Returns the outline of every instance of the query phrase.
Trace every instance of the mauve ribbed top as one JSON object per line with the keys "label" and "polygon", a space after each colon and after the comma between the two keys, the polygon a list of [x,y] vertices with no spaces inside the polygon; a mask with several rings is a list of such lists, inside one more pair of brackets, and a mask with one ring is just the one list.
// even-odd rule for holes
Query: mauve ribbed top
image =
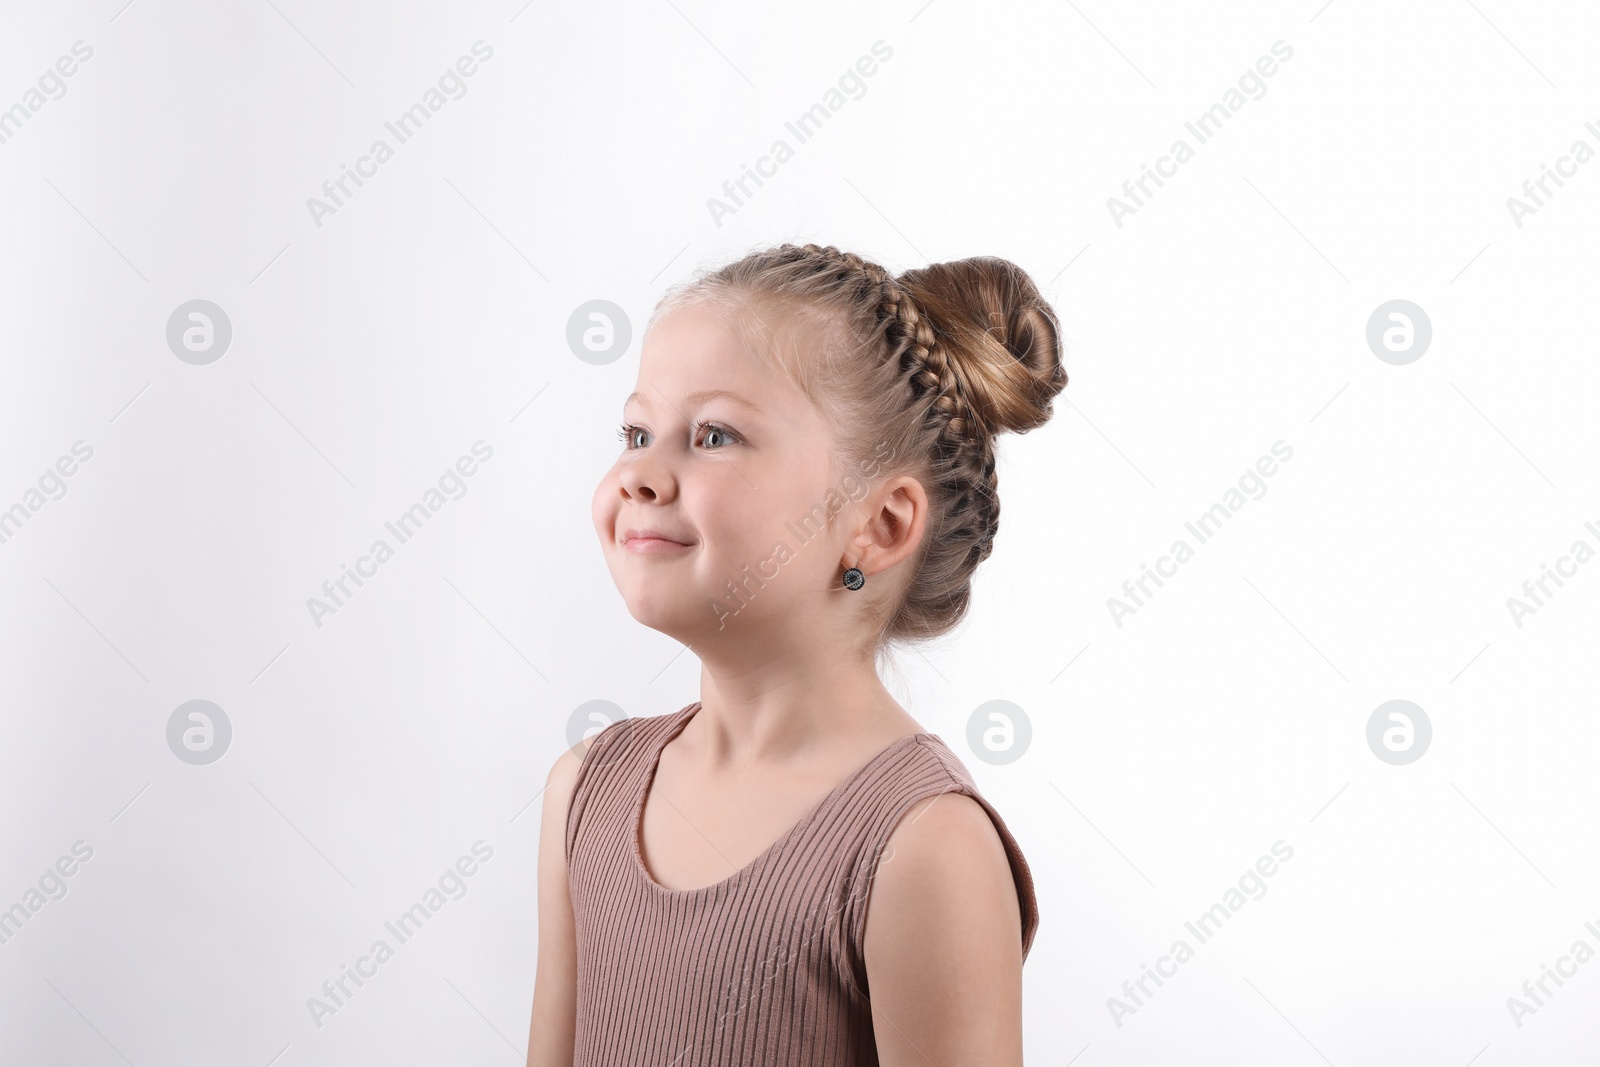
{"label": "mauve ribbed top", "polygon": [[899,738],[839,785],[813,810],[745,868],[713,885],[678,892],[656,884],[643,863],[639,819],[660,752],[700,708],[699,701],[673,714],[619,720],[595,736],[585,754],[570,803],[565,844],[577,945],[575,1067],[787,1067],[793,1065],[848,1067],[878,1064],[863,951],[866,906],[878,855],[901,817],[919,799],[951,791],[971,796],[988,812],[1004,845],[1017,888],[1024,959],[1039,924],[1032,877],[1020,848],[996,810],[979,795],[964,765],[936,734],[922,733]]}

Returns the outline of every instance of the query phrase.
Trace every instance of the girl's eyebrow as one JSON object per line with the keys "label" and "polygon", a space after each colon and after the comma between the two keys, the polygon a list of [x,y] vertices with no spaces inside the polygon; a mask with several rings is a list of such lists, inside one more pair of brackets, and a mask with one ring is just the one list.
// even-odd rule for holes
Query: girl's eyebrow
{"label": "girl's eyebrow", "polygon": [[[710,399],[721,399],[742,405],[754,413],[762,414],[761,408],[741,395],[724,389],[708,389],[689,394],[685,399],[692,406],[701,404]],[[637,403],[649,409],[649,402],[645,394],[635,391],[624,401],[624,410],[631,404]]]}

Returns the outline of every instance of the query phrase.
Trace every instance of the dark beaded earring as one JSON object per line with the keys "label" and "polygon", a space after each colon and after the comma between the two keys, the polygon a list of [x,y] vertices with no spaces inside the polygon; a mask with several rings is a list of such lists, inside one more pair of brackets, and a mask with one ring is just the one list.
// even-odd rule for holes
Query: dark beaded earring
{"label": "dark beaded earring", "polygon": [[858,568],[852,567],[845,571],[842,577],[843,584],[848,588],[852,590],[859,590],[864,584],[865,578],[862,572]]}

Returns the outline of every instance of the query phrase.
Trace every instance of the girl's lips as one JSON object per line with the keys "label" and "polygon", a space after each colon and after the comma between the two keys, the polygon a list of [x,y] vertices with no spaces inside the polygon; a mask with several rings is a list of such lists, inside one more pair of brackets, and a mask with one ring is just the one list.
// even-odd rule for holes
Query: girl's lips
{"label": "girl's lips", "polygon": [[624,542],[625,549],[633,552],[644,553],[654,553],[669,552],[685,549],[691,546],[657,537],[633,537]]}

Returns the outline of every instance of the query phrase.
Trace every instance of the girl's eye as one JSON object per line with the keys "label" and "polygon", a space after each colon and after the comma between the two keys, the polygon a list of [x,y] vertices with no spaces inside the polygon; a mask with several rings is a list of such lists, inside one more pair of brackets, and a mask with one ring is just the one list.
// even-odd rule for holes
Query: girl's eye
{"label": "girl's eye", "polygon": [[[697,436],[701,436],[700,431],[704,431],[703,436],[708,439],[714,434],[726,442],[739,440],[737,435],[715,423],[703,422],[695,426]],[[625,448],[630,451],[643,446],[635,444],[636,436],[641,433],[649,434],[644,428],[625,423],[619,428],[619,436],[625,444]]]}
{"label": "girl's eye", "polygon": [[728,440],[736,440],[737,438],[729,431],[715,424],[709,423],[702,423],[701,426],[706,432],[708,439],[712,433]]}

